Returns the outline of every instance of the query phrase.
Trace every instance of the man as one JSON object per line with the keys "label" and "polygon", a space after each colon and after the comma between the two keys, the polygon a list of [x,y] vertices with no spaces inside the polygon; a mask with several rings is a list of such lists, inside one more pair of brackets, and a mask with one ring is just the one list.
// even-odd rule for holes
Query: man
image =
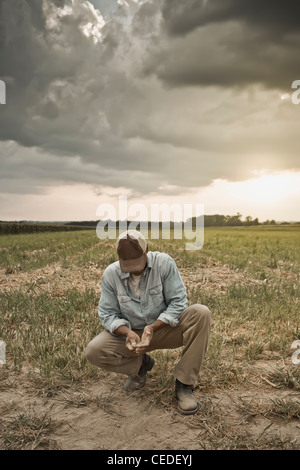
{"label": "man", "polygon": [[159,252],[149,252],[146,240],[139,231],[129,230],[120,235],[116,243],[119,260],[108,266],[103,273],[101,293],[98,311],[104,331],[90,342],[86,350],[87,359],[93,364],[105,370],[124,374],[128,376],[124,386],[125,391],[132,391],[145,385],[147,373],[154,367],[154,359],[146,353],[158,349],[171,349],[184,346],[181,358],[174,368],[174,375],[176,379],[175,390],[179,411],[183,414],[194,414],[199,407],[193,391],[208,345],[211,321],[211,313],[207,307],[199,304],[188,306],[186,290],[174,260],[167,254]]}

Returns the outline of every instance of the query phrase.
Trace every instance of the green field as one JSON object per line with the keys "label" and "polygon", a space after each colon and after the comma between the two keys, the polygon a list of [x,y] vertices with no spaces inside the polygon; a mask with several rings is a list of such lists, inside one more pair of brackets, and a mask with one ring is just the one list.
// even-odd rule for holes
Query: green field
{"label": "green field", "polygon": [[[255,385],[259,388],[270,387],[271,391],[300,391],[300,366],[292,362],[292,342],[300,338],[300,230],[299,226],[276,226],[209,228],[205,230],[204,248],[197,251],[184,251],[184,240],[149,240],[149,250],[167,251],[175,260],[187,287],[189,302],[206,304],[213,313],[213,325],[209,348],[197,390],[211,397],[216,391],[247,390]],[[87,231],[51,232],[0,236],[0,339],[6,342],[7,362],[0,369],[0,391],[10,387],[12,376],[51,397],[73,386],[87,386],[102,377],[101,372],[87,363],[84,353],[85,346],[101,329],[97,314],[101,275],[106,266],[117,259],[113,240],[99,240],[94,230]],[[156,373],[152,379],[150,388],[139,392],[139,398],[148,400],[156,406],[167,407],[173,403],[173,384],[172,367],[180,351],[163,354],[156,351]],[[264,441],[254,441],[249,438],[248,445],[238,439],[238,432],[234,437],[223,429],[223,441],[216,431],[211,439],[207,435],[201,445],[208,448],[260,448]],[[263,410],[266,416],[283,416],[291,421],[300,417],[300,401],[293,402],[292,414],[290,401],[284,397]],[[270,441],[264,444],[265,448],[292,448],[293,439]],[[12,438],[2,438],[2,448],[26,448],[25,444],[16,443]],[[257,406],[252,409],[252,415],[262,413]],[[239,410],[245,412],[246,406],[240,401]],[[251,412],[248,402],[247,413]]]}

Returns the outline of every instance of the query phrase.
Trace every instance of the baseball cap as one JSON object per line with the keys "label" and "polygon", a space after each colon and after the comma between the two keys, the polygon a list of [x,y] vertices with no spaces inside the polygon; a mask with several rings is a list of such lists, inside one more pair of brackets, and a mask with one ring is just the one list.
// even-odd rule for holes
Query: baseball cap
{"label": "baseball cap", "polygon": [[144,236],[139,232],[135,230],[128,230],[119,235],[117,240],[116,247],[119,258],[119,261],[121,269],[124,273],[139,271],[143,270],[147,261],[147,243]]}

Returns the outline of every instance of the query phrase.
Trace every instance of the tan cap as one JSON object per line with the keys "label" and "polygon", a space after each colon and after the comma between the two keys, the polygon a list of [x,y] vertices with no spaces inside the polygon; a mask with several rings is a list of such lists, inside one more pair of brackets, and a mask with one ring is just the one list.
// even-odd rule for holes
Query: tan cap
{"label": "tan cap", "polygon": [[147,243],[144,236],[139,232],[135,230],[127,230],[120,235],[117,240],[116,247],[119,258],[120,266],[122,271],[126,273],[131,272],[137,272],[142,271],[145,267],[147,260]]}

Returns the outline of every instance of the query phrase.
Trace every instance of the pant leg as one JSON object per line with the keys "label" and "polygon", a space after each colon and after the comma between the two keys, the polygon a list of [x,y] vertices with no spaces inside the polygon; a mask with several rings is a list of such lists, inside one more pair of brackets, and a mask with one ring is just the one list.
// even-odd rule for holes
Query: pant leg
{"label": "pant leg", "polygon": [[188,385],[195,385],[202,365],[204,360],[208,345],[211,326],[211,312],[206,306],[199,304],[194,304],[186,309],[179,318],[179,324],[175,327],[169,327],[161,329],[154,334],[151,344],[147,351],[158,349],[173,349],[183,346],[181,358],[175,366],[174,371],[175,377],[181,382]]}
{"label": "pant leg", "polygon": [[195,385],[207,351],[211,328],[211,312],[206,306],[197,304],[190,307],[187,312],[183,313],[187,316],[182,319],[183,323],[183,344],[184,348],[182,353],[182,357],[175,367],[174,372],[175,377],[184,384],[191,385]]}

